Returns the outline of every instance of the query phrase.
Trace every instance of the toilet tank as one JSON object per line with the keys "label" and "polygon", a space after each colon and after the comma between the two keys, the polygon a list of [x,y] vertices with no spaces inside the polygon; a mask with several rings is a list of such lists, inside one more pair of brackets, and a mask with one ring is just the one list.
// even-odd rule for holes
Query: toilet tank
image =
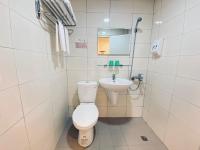
{"label": "toilet tank", "polygon": [[78,87],[78,94],[80,102],[81,103],[95,103],[97,90],[98,86],[97,82],[93,81],[81,81],[77,83]]}

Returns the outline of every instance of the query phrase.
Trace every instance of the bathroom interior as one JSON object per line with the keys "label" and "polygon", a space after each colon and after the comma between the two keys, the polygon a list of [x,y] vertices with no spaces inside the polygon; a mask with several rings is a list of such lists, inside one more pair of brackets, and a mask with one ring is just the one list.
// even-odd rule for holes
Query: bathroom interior
{"label": "bathroom interior", "polygon": [[200,23],[200,0],[0,0],[0,150],[126,150],[200,150]]}

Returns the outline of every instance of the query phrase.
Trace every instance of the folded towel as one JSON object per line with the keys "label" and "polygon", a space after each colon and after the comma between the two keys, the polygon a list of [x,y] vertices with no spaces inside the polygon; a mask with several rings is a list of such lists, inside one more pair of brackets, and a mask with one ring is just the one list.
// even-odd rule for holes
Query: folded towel
{"label": "folded towel", "polygon": [[69,33],[67,28],[65,26],[65,33],[66,47],[66,51],[68,57],[70,54],[69,41]]}
{"label": "folded towel", "polygon": [[64,26],[60,20],[58,21],[59,31],[59,38],[61,50],[65,52],[67,51],[66,47],[66,43],[65,30]]}
{"label": "folded towel", "polygon": [[60,50],[59,36],[59,26],[57,22],[56,25],[56,52],[59,52]]}
{"label": "folded towel", "polygon": [[[67,55],[70,55],[69,44],[69,36],[68,29],[65,27],[64,26],[62,21],[61,20],[61,19],[64,15],[65,14],[68,19],[69,22],[76,23],[76,19],[70,2],[69,0],[46,0],[49,5],[56,10],[58,11],[59,17],[57,17],[58,21],[58,23],[56,25],[56,52],[59,52],[61,50],[67,53]],[[72,19],[71,17],[72,15]],[[63,16],[60,16],[61,15]]]}

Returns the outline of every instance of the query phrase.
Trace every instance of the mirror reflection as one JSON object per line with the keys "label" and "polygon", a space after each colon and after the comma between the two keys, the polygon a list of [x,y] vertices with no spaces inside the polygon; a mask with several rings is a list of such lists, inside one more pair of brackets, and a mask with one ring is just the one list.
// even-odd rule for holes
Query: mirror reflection
{"label": "mirror reflection", "polygon": [[98,52],[97,50],[98,55],[129,55],[130,49],[130,43],[131,33],[131,29],[126,29],[118,28],[116,29],[98,29]]}

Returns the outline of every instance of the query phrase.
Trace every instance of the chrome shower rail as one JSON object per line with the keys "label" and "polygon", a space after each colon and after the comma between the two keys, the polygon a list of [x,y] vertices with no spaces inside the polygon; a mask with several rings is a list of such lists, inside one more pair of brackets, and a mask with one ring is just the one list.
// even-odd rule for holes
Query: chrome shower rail
{"label": "chrome shower rail", "polygon": [[[40,19],[42,14],[44,16],[53,23],[57,23],[58,20],[62,21],[63,25],[69,27],[76,26],[76,19],[74,14],[72,8],[68,7],[65,2],[62,1],[64,0],[35,0],[35,8],[36,16],[39,20]],[[45,7],[42,7],[43,6]]]}

